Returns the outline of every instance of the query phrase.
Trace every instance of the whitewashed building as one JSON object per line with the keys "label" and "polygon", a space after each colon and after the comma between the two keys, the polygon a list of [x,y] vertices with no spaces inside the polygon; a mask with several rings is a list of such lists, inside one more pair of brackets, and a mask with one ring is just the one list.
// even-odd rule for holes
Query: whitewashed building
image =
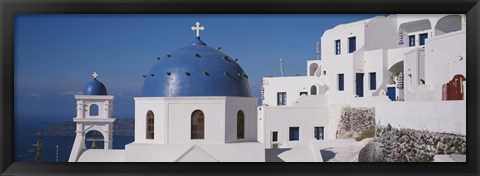
{"label": "whitewashed building", "polygon": [[[259,139],[268,148],[292,148],[309,146],[316,141],[324,139],[334,139],[339,121],[339,107],[349,106],[366,107],[377,107],[376,123],[383,125],[389,123],[397,127],[408,127],[417,129],[465,134],[466,60],[466,23],[464,14],[402,15],[379,16],[369,19],[340,25],[325,31],[317,45],[321,46],[318,51],[319,59],[307,61],[306,76],[284,77],[267,77],[263,79],[262,96],[262,106],[258,107]],[[430,114],[421,112],[429,112],[439,106],[447,106],[442,114],[434,117]],[[425,124],[429,121],[437,121],[443,119],[442,124]],[[395,118],[386,117],[391,113],[395,113]],[[415,123],[415,118],[420,119],[420,123]],[[459,100],[447,102],[441,100]]]}
{"label": "whitewashed building", "polygon": [[[321,38],[322,53],[321,58],[318,62],[322,73],[320,77],[328,83],[327,95],[331,95],[331,103],[341,104],[352,101],[356,97],[371,97],[388,95],[391,100],[419,101],[426,100],[442,100],[442,86],[458,74],[465,76],[466,33],[465,15],[458,14],[450,15],[425,15],[399,15],[381,16],[366,20],[337,26],[325,32]],[[399,89],[397,83],[400,72],[403,77],[403,89]]]}

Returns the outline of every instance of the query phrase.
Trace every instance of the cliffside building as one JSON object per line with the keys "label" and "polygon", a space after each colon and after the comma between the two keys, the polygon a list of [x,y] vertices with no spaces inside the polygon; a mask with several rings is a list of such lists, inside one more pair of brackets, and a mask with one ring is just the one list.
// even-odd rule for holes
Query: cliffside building
{"label": "cliffside building", "polygon": [[[316,140],[335,139],[341,113],[341,107],[349,106],[360,107],[376,107],[376,123],[380,125],[390,124],[396,127],[465,134],[466,64],[466,20],[463,14],[443,14],[427,15],[400,14],[398,15],[380,16],[365,20],[339,25],[324,32],[319,43],[318,59],[307,61],[306,76],[276,77],[263,77],[262,96],[262,106],[258,108],[259,120],[259,140],[265,143],[266,148],[280,148],[311,147]],[[434,113],[438,107],[442,107],[442,114]],[[457,100],[448,102],[444,100]]]}

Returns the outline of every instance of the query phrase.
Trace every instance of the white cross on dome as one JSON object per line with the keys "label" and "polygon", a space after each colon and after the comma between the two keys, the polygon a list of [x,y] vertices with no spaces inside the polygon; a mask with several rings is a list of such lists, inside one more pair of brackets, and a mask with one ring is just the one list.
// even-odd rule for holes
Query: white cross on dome
{"label": "white cross on dome", "polygon": [[197,23],[195,25],[197,26],[192,26],[191,29],[192,31],[196,31],[196,36],[199,37],[200,37],[200,30],[204,31],[202,30],[206,29],[202,26],[201,27],[199,22],[195,22]]}
{"label": "white cross on dome", "polygon": [[94,79],[96,79],[98,75],[95,71],[92,75]]}

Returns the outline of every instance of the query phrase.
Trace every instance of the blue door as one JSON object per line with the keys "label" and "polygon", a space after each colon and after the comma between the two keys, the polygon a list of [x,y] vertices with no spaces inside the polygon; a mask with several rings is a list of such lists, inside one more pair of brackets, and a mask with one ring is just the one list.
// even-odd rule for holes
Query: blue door
{"label": "blue door", "polygon": [[420,38],[419,44],[420,46],[425,45],[425,41],[428,37],[428,34],[426,33],[422,33],[424,34],[419,34],[419,40]]}
{"label": "blue door", "polygon": [[364,82],[363,81],[364,73],[356,73],[356,95],[359,97],[363,97],[363,90],[364,84],[363,84]]}
{"label": "blue door", "polygon": [[387,88],[387,92],[389,99],[392,99],[390,100],[395,101],[396,99],[396,93],[395,95],[396,91],[396,88],[394,87],[389,87]]}

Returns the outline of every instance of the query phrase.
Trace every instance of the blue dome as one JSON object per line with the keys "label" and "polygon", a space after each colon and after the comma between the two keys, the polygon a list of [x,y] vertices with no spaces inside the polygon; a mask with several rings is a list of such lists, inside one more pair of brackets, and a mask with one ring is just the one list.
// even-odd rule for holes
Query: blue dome
{"label": "blue dome", "polygon": [[251,95],[248,81],[248,77],[238,63],[233,59],[216,49],[206,46],[206,44],[197,37],[193,42],[191,46],[188,46],[174,50],[163,57],[154,65],[145,77],[142,93],[142,97],[166,97],[189,96],[229,96],[250,97]]}
{"label": "blue dome", "polygon": [[102,83],[95,78],[94,79],[86,84],[83,90],[83,94],[86,95],[107,95],[107,91],[106,88],[103,83]]}

